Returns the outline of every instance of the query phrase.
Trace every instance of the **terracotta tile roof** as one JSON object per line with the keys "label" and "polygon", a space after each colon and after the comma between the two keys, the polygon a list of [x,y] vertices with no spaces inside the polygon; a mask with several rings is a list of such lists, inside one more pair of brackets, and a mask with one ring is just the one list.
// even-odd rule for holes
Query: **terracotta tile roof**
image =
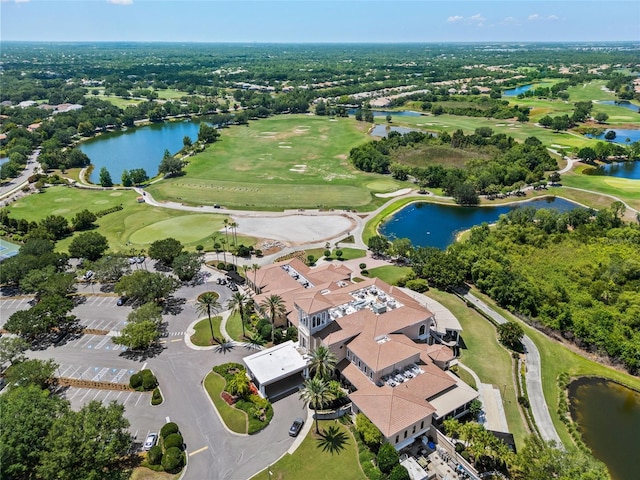
{"label": "terracotta tile roof", "polygon": [[398,434],[412,425],[425,419],[435,412],[435,408],[426,401],[411,394],[408,388],[401,386],[393,388],[387,386],[377,387],[371,383],[371,387],[366,387],[350,394],[351,400],[380,430],[386,438],[390,438]]}
{"label": "terracotta tile roof", "polygon": [[449,362],[455,358],[452,349],[445,345],[437,344],[426,346],[426,351],[430,358],[435,361],[444,362]]}
{"label": "terracotta tile roof", "polygon": [[397,365],[403,366],[409,363],[418,361],[420,357],[420,349],[414,346],[393,340],[390,335],[387,341],[379,342],[372,336],[365,325],[365,331],[352,341],[348,347],[352,352],[372,370],[377,372],[383,369]]}

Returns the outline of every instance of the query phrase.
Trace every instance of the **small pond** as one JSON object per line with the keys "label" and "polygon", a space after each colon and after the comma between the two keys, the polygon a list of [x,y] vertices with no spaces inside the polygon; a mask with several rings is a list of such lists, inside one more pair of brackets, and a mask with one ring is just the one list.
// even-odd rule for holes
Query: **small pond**
{"label": "small pond", "polygon": [[99,174],[102,167],[106,167],[110,174],[114,183],[120,183],[121,175],[124,169],[129,170],[139,168],[144,169],[150,178],[158,174],[158,167],[166,150],[173,154],[180,150],[183,146],[183,138],[188,135],[194,142],[197,138],[200,123],[196,121],[182,121],[180,122],[168,122],[130,129],[123,131],[108,133],[82,143],[79,147],[90,159],[94,167],[89,179],[94,183],[99,183]]}
{"label": "small pond", "polygon": [[[591,134],[586,134],[587,138],[592,138],[600,140],[606,140],[605,135],[607,131],[612,130],[616,132],[616,137],[613,141],[614,143],[623,144],[633,143],[639,141],[640,141],[640,129],[607,129],[601,134],[596,136]],[[630,141],[626,142],[628,138]]]}
{"label": "small pond", "polygon": [[568,386],[571,416],[577,424],[585,442],[592,450],[594,455],[607,465],[613,480],[634,480],[638,478],[638,458],[640,442],[640,393],[608,380],[597,378],[580,378]]}
{"label": "small pond", "polygon": [[640,109],[637,105],[635,105],[628,101],[624,101],[608,100],[606,101],[597,101],[597,104],[609,105],[621,107],[628,109],[634,112],[638,113]]}
{"label": "small pond", "polygon": [[414,246],[429,246],[444,249],[455,241],[456,234],[483,223],[495,223],[501,215],[519,207],[530,206],[537,208],[552,208],[562,211],[567,211],[580,206],[563,198],[553,197],[545,197],[514,204],[497,206],[467,207],[420,202],[413,203],[403,208],[392,216],[379,227],[380,234],[390,238],[409,238]]}
{"label": "small pond", "polygon": [[516,96],[522,93],[524,93],[532,89],[535,86],[532,84],[527,84],[529,85],[525,85],[503,91],[502,96]]}
{"label": "small pond", "polygon": [[589,168],[584,170],[584,173],[588,175],[596,175],[611,176],[620,178],[635,179],[640,179],[640,161],[631,161],[627,162],[617,162],[600,166],[596,168]]}
{"label": "small pond", "polygon": [[403,135],[410,132],[419,131],[421,130],[405,127],[395,126],[384,124],[376,124],[372,129],[369,134],[372,136],[383,137],[387,137],[389,132],[393,131],[398,132]]}

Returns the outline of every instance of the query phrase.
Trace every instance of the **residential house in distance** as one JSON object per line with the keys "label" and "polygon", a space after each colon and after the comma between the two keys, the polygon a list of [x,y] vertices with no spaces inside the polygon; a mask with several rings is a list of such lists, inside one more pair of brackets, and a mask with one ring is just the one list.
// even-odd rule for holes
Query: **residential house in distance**
{"label": "residential house in distance", "polygon": [[461,416],[467,412],[471,401],[478,397],[478,393],[449,371],[449,367],[457,362],[452,348],[456,348],[461,328],[455,317],[448,313],[436,314],[403,290],[375,278],[352,284],[350,278],[351,270],[343,265],[327,264],[311,269],[297,258],[260,268],[246,280],[258,294],[255,299],[256,303],[273,294],[279,295],[286,305],[286,313],[276,323],[282,326],[295,326],[298,330],[298,343],[289,342],[244,358],[251,376],[263,395],[274,398],[298,388],[308,374],[308,354],[320,345],[328,347],[338,358],[337,374],[348,388],[354,414],[362,412],[379,428],[386,440],[399,450],[415,441],[418,437],[429,434],[432,425],[439,426],[444,418]]}

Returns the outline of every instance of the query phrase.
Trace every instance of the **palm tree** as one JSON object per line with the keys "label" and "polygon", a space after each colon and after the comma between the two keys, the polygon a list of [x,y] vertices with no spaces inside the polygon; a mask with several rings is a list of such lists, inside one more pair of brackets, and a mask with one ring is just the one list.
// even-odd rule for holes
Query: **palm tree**
{"label": "palm tree", "polygon": [[225,233],[226,242],[228,245],[228,230],[230,222],[229,219],[225,218],[223,222],[224,223]]}
{"label": "palm tree", "polygon": [[197,313],[200,315],[207,314],[211,333],[212,342],[216,340],[214,335],[211,317],[212,312],[217,313],[221,309],[221,305],[218,301],[218,295],[212,292],[206,292],[198,297],[197,302]]}
{"label": "palm tree", "polygon": [[314,376],[326,380],[330,378],[333,374],[334,369],[337,363],[337,359],[334,353],[327,347],[323,345],[320,345],[311,352],[311,358],[310,365],[311,369],[314,373]]}
{"label": "palm tree", "polygon": [[[251,267],[254,273],[254,291],[259,294],[259,290],[256,281],[257,281],[256,278],[257,272],[260,268],[260,266],[259,265],[254,263]],[[640,223],[640,218],[639,221]]]}
{"label": "palm tree", "polygon": [[238,395],[239,397],[244,398],[248,395],[250,391],[249,380],[244,372],[238,372],[229,379],[225,388],[227,391],[233,395]]}
{"label": "palm tree", "polygon": [[264,313],[268,313],[271,321],[272,327],[271,335],[272,337],[272,344],[276,343],[275,342],[275,321],[277,316],[282,315],[286,312],[286,309],[284,301],[281,296],[276,294],[272,294],[261,302],[259,306],[261,311]]}
{"label": "palm tree", "polygon": [[234,221],[231,221],[229,225],[232,230],[234,242],[234,243],[237,247],[237,228],[238,224]]}
{"label": "palm tree", "polygon": [[243,338],[246,338],[245,331],[244,321],[245,313],[245,309],[247,306],[250,299],[247,295],[241,292],[237,291],[232,296],[229,300],[226,307],[234,312],[238,312],[241,318],[241,321]]}
{"label": "palm tree", "polygon": [[327,382],[318,377],[313,377],[305,381],[304,386],[300,393],[300,399],[303,400],[304,404],[310,406],[314,410],[314,414],[316,427],[316,433],[319,434],[317,410],[322,408],[327,404],[334,399],[333,393],[329,390]]}

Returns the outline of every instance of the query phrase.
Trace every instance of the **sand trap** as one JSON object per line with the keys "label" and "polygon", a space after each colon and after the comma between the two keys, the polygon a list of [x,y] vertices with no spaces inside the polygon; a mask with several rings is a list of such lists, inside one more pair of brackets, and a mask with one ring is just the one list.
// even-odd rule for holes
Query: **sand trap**
{"label": "sand trap", "polygon": [[377,197],[384,198],[388,198],[395,197],[407,194],[411,192],[413,188],[403,188],[405,189],[398,190],[394,192],[386,193],[376,193],[375,196]]}
{"label": "sand trap", "polygon": [[556,144],[552,144],[549,146],[560,149],[564,149],[571,148],[568,146],[564,146]]}
{"label": "sand trap", "polygon": [[299,126],[294,129],[294,133],[307,133],[310,129],[310,127],[306,126]]}
{"label": "sand trap", "polygon": [[290,171],[300,173],[302,173],[306,172],[307,168],[307,165],[301,164],[297,165],[294,165],[294,167],[288,170]]}
{"label": "sand trap", "polygon": [[283,148],[288,149],[292,148],[291,146],[285,145],[279,145],[279,148]]}
{"label": "sand trap", "polygon": [[500,124],[495,124],[496,127],[503,127],[507,125],[502,123]]}
{"label": "sand trap", "polygon": [[347,217],[339,215],[324,215],[301,214],[276,217],[244,217],[240,215],[233,216],[238,224],[237,232],[243,234],[257,237],[296,243],[309,243],[337,237],[355,228],[355,224]]}
{"label": "sand trap", "polygon": [[339,120],[335,119],[329,119],[330,122],[336,122]]}

